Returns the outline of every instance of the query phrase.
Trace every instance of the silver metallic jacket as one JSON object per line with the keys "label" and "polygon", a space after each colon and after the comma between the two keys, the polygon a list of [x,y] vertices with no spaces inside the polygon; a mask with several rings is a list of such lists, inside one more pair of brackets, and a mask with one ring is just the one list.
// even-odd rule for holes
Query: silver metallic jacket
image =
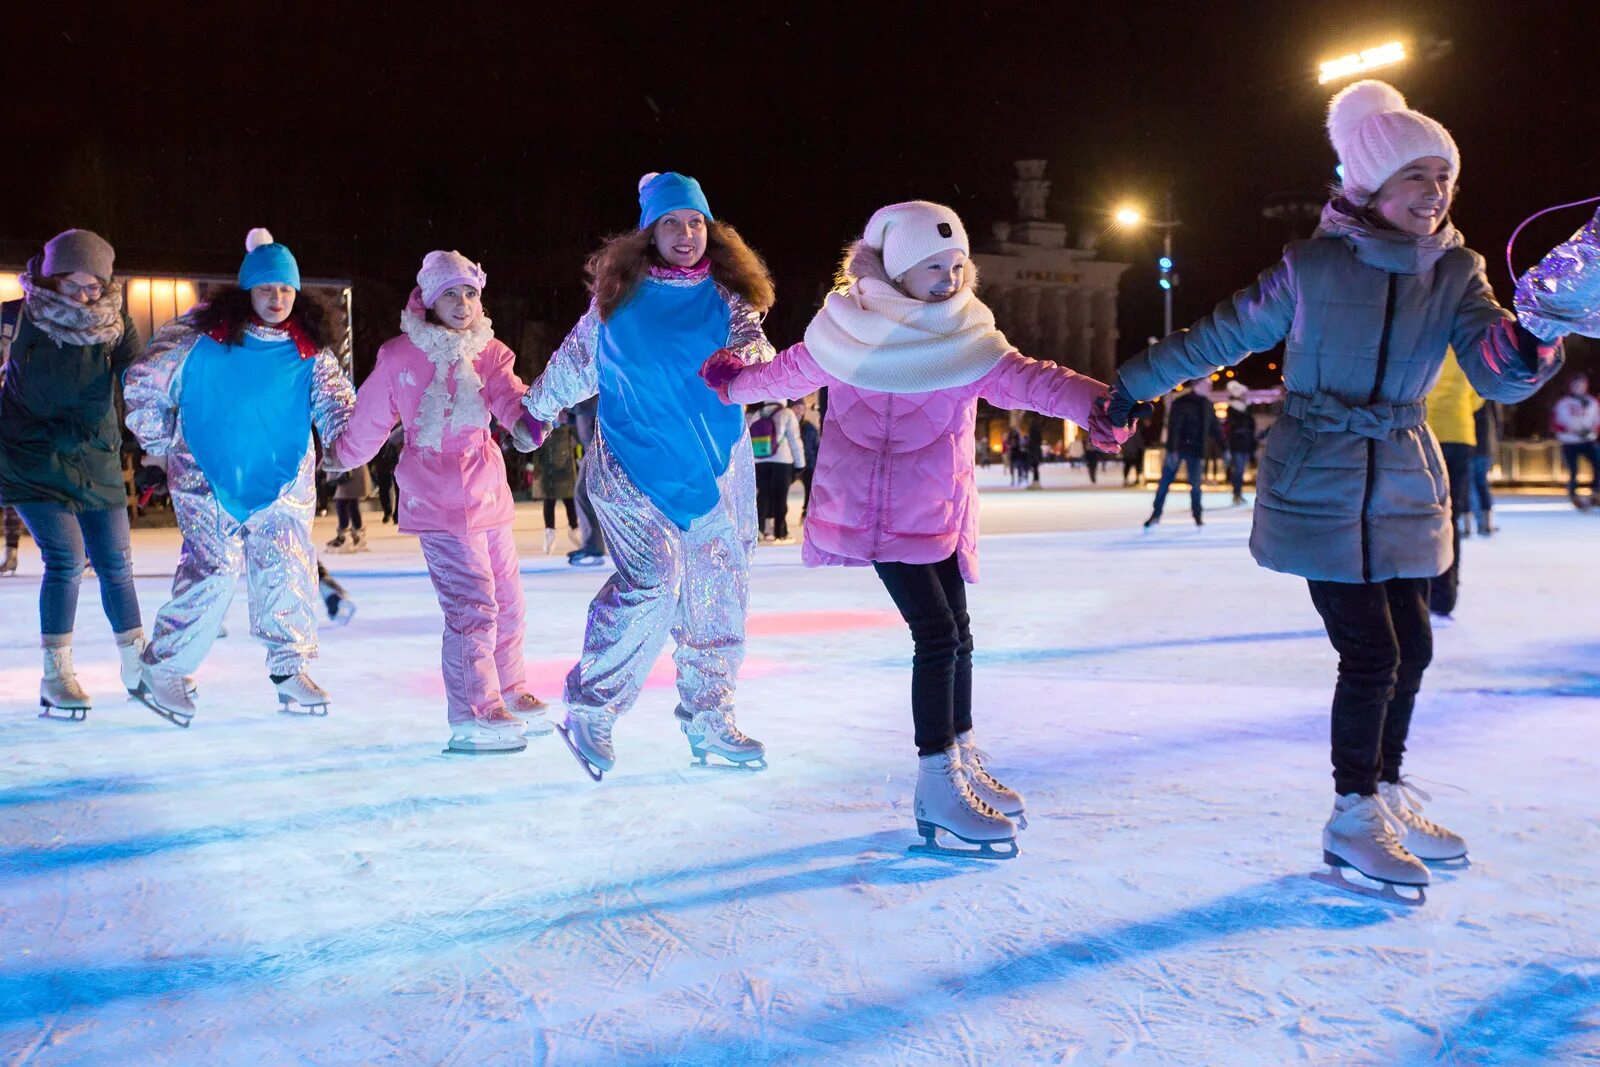
{"label": "silver metallic jacket", "polygon": [[[180,317],[158,330],[143,355],[126,370],[124,382],[127,427],[134,433],[146,453],[167,459],[168,492],[211,495],[210,486],[184,441],[178,406],[178,387],[184,362],[200,336],[187,317]],[[311,403],[312,422],[323,442],[332,442],[342,433],[354,405],[354,388],[335,354],[326,348],[315,355]],[[306,456],[289,492],[314,484],[314,452],[308,435]],[[288,332],[251,325],[246,330],[258,339],[274,342],[288,340]]]}
{"label": "silver metallic jacket", "polygon": [[[601,321],[597,305],[592,304],[553,354],[547,366],[528,392],[523,403],[536,418],[548,422],[559,412],[595,395],[599,388],[597,367],[598,337]],[[741,357],[747,365],[772,360],[774,351],[762,328],[763,315],[741,297],[718,285],[718,291],[730,308],[729,336],[726,347]],[[704,283],[704,277],[683,278],[656,276],[655,281],[673,286],[690,287]]]}
{"label": "silver metallic jacket", "polygon": [[1514,304],[1521,324],[1542,341],[1551,343],[1572,332],[1589,337],[1600,337],[1600,209],[1595,216],[1568,240],[1551,251],[1535,266],[1518,279]]}

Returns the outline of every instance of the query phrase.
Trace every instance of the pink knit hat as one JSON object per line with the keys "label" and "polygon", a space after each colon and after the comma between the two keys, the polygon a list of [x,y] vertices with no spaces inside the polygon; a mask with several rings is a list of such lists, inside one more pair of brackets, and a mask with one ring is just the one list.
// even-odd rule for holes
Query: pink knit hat
{"label": "pink knit hat", "polygon": [[453,285],[470,285],[481,290],[485,287],[487,278],[486,273],[481,266],[456,251],[434,250],[425,255],[422,267],[417,276],[417,281],[424,307],[431,308],[442,293]]}

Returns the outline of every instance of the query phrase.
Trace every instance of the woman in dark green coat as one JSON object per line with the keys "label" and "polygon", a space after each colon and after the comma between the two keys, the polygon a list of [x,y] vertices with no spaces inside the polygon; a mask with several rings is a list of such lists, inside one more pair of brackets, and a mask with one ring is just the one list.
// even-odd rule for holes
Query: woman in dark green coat
{"label": "woman in dark green coat", "polygon": [[39,548],[45,567],[40,596],[41,641],[45,655],[40,697],[46,716],[82,719],[92,702],[75,677],[71,649],[79,587],[87,557],[96,568],[103,606],[119,644],[124,681],[130,691],[136,686],[144,638],[131,570],[129,518],[121,468],[121,429],[116,407],[117,381],[140,349],[139,336],[124,307],[122,286],[113,279],[113,247],[87,230],[68,230],[53,238],[19,278],[25,297],[5,307],[4,321],[15,324],[0,401],[0,500],[17,509]]}

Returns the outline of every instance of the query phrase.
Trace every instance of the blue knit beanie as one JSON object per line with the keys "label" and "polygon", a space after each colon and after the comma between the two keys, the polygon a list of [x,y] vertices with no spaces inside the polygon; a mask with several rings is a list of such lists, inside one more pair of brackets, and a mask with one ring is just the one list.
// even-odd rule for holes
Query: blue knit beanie
{"label": "blue knit beanie", "polygon": [[638,187],[641,212],[639,229],[647,228],[669,211],[688,208],[698,211],[709,221],[714,219],[707,200],[698,182],[693,178],[674,172],[652,172],[641,177]]}
{"label": "blue knit beanie", "polygon": [[246,240],[247,253],[240,266],[238,277],[239,288],[247,290],[264,284],[287,284],[297,291],[301,290],[301,278],[296,260],[288,248],[275,242],[269,231],[260,227],[250,230]]}

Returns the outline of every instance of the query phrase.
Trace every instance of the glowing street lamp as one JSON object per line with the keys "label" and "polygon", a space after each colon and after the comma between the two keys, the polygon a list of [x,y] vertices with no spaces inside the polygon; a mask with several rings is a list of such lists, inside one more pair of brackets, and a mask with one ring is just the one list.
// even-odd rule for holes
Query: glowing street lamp
{"label": "glowing street lamp", "polygon": [[[1174,218],[1166,220],[1148,219],[1140,208],[1131,204],[1126,204],[1114,210],[1113,221],[1123,229],[1135,229],[1145,225],[1161,230],[1163,234],[1163,253],[1158,260],[1160,275],[1158,283],[1163,292],[1164,304],[1164,337],[1173,333],[1173,292],[1178,280],[1172,255],[1172,231],[1182,223]],[[1174,214],[1171,193],[1167,197],[1167,213],[1170,217]]]}
{"label": "glowing street lamp", "polygon": [[1325,84],[1332,81],[1363,74],[1378,68],[1405,61],[1407,54],[1404,44],[1398,41],[1393,41],[1378,46],[1324,61],[1319,64],[1319,83]]}

